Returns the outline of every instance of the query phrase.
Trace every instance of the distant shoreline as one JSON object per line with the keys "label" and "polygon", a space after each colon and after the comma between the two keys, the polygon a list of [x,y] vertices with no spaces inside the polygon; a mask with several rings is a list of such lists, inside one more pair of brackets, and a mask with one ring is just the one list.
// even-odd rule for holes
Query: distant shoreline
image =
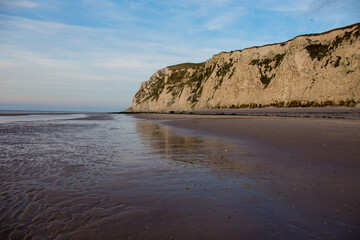
{"label": "distant shoreline", "polygon": [[43,112],[35,113],[37,112],[29,113],[17,113],[7,112],[9,113],[4,112],[2,113],[0,113],[0,116],[21,116],[38,115],[65,115],[82,114],[90,114],[94,115],[99,114],[109,114],[107,113],[101,113],[83,112],[49,112]]}

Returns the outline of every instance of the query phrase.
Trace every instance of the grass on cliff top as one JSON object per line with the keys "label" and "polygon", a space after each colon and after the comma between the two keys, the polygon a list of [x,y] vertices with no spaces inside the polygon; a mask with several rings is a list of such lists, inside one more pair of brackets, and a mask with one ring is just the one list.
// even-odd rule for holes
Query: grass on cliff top
{"label": "grass on cliff top", "polygon": [[170,66],[166,67],[172,70],[178,70],[192,68],[196,68],[205,66],[205,62],[201,62],[203,63],[184,63]]}

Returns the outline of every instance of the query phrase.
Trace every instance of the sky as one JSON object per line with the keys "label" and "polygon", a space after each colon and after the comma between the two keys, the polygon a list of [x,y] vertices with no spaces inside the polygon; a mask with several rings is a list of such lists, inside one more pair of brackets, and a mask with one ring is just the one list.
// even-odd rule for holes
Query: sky
{"label": "sky", "polygon": [[203,62],[219,52],[243,49],[249,47],[286,41],[302,34],[317,33],[360,22],[360,0],[354,0],[180,0],[132,0],[0,0],[0,110],[44,110],[67,111],[122,111],[129,107],[142,82],[146,81],[158,70],[167,66],[185,62]]}

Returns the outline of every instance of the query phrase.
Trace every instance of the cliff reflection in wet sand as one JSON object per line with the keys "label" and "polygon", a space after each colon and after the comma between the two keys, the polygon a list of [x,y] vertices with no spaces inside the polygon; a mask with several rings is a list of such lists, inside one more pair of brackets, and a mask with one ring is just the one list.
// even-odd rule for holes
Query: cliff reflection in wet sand
{"label": "cliff reflection in wet sand", "polygon": [[253,155],[239,144],[233,144],[226,140],[196,136],[166,127],[150,121],[145,121],[122,115],[106,115],[106,117],[89,118],[85,119],[4,123],[0,124],[0,239],[131,239],[225,239],[284,238],[288,239],[321,238],[328,235],[338,237],[348,233],[348,229],[341,229],[341,222],[323,224],[323,219],[304,218],[303,212],[289,206],[289,199],[272,191],[279,183],[278,178],[273,178],[268,169],[252,164]]}
{"label": "cliff reflection in wet sand", "polygon": [[[233,154],[232,150],[234,147],[229,141],[221,140],[214,138],[206,138],[204,137],[181,134],[181,131],[176,132],[168,127],[160,125],[150,121],[137,121],[135,124],[137,132],[140,134],[143,144],[153,149],[155,154],[160,154],[167,159],[175,161],[175,162],[193,164],[207,166],[214,170],[219,168],[214,168],[214,165],[218,165],[221,164],[223,169],[236,169],[241,171],[247,168],[242,161],[236,161],[231,157]],[[241,158],[241,155],[237,155],[237,158]],[[238,148],[237,154],[240,152]],[[243,156],[245,158],[245,151]]]}

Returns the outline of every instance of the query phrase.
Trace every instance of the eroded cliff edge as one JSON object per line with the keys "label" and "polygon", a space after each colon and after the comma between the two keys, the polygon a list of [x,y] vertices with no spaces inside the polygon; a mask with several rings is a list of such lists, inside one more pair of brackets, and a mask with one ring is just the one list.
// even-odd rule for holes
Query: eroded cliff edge
{"label": "eroded cliff edge", "polygon": [[353,25],[319,34],[303,35],[283,43],[274,44],[217,54],[205,62],[196,64],[186,63],[167,67],[158,71],[147,81],[142,83],[134,98],[130,111],[137,112],[151,112],[184,111],[200,109],[256,107],[267,106],[307,106],[340,105],[353,106],[356,102],[360,102],[360,22]]}

